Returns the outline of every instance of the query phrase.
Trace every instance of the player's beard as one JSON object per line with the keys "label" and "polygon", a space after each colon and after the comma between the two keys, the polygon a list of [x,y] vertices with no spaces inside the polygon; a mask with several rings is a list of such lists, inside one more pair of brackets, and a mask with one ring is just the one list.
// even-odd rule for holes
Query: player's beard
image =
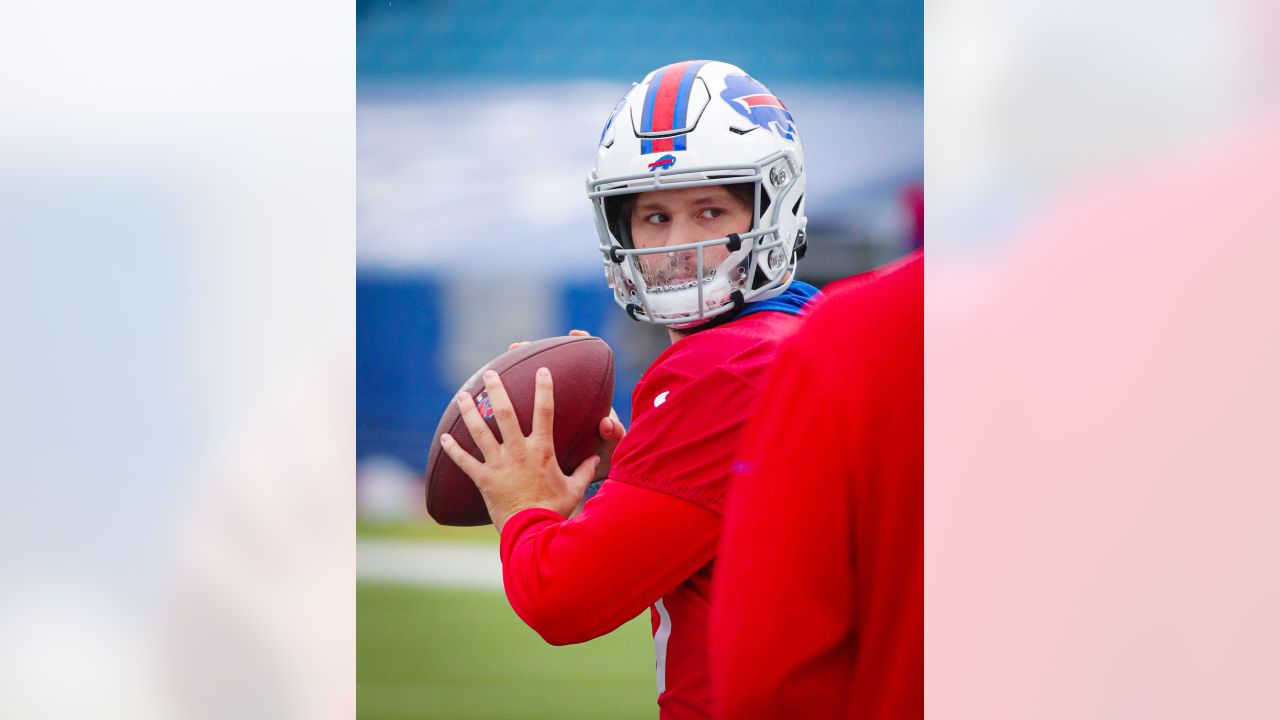
{"label": "player's beard", "polygon": [[[692,250],[648,255],[637,258],[644,279],[646,311],[649,317],[660,320],[683,318],[695,318],[699,312],[699,284],[702,289],[702,309],[708,313],[730,302],[732,293],[743,288],[747,275],[746,261],[749,251],[745,248],[736,253],[721,256],[720,260],[714,267],[705,261],[700,279],[698,274],[696,252]],[[704,261],[710,253],[704,250]]]}

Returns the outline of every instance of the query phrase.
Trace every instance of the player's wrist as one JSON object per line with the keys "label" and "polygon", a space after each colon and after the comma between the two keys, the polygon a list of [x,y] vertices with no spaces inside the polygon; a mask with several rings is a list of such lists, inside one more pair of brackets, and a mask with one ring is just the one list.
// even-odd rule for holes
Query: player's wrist
{"label": "player's wrist", "polygon": [[549,510],[563,517],[567,517],[566,513],[551,503],[536,501],[525,501],[523,502],[515,502],[499,507],[490,507],[490,515],[499,534],[501,534],[506,523],[517,515],[527,510],[538,509]]}

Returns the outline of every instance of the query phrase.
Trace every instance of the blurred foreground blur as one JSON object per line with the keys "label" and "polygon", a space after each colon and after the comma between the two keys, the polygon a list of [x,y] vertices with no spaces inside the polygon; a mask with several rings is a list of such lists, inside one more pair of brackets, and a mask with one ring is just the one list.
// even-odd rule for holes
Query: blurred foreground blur
{"label": "blurred foreground blur", "polygon": [[0,12],[0,83],[6,96],[0,118],[0,288],[4,335],[0,364],[0,444],[6,500],[0,511],[4,580],[0,587],[0,714],[7,718],[350,718],[354,713],[354,437],[354,305],[353,300],[355,100],[351,9],[342,3],[180,5],[129,1],[122,3],[6,4]]}
{"label": "blurred foreground blur", "polygon": [[1103,15],[1059,3],[950,3],[928,6],[930,253],[926,306],[926,704],[948,718],[1272,717],[1280,710],[1266,678],[1280,630],[1273,608],[1280,600],[1274,560],[1280,457],[1274,410],[1280,400],[1280,329],[1274,269],[1280,254],[1275,168],[1280,161],[1275,2],[1112,3]]}

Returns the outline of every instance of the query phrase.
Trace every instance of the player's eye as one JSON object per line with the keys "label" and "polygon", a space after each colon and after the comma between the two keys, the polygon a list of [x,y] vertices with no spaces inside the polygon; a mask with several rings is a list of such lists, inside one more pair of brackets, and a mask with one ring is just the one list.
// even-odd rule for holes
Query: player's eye
{"label": "player's eye", "polygon": [[722,209],[718,208],[705,208],[699,212],[698,217],[704,219],[714,219],[721,216],[726,212]]}
{"label": "player's eye", "polygon": [[645,222],[652,224],[661,224],[669,221],[669,217],[665,214],[661,213],[652,213],[644,217]]}

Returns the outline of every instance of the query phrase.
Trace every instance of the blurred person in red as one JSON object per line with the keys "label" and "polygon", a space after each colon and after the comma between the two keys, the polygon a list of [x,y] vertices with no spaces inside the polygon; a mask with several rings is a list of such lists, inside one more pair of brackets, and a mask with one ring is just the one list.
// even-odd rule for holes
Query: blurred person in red
{"label": "blurred person in red", "polygon": [[714,704],[717,718],[923,718],[923,258],[919,251],[898,265],[835,283],[799,332],[784,344],[755,418],[745,431],[726,510],[714,584],[709,643]]}

